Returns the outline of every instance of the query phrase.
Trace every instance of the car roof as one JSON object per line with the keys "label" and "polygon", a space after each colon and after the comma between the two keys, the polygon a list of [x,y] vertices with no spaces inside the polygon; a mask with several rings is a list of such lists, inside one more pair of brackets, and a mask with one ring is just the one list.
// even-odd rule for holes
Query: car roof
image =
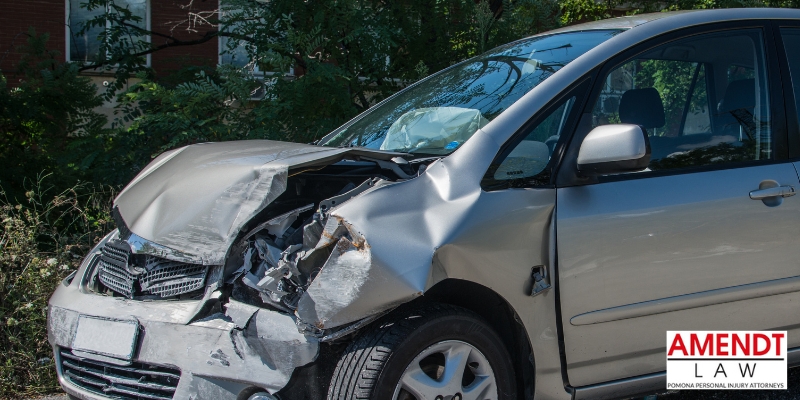
{"label": "car roof", "polygon": [[547,34],[577,31],[613,29],[630,29],[639,25],[655,20],[681,14],[696,12],[696,10],[658,12],[612,18],[582,23],[563,27],[547,32]]}
{"label": "car roof", "polygon": [[616,29],[630,29],[660,19],[668,19],[675,22],[677,26],[682,24],[680,16],[688,14],[702,15],[707,22],[719,22],[749,19],[800,19],[800,10],[796,9],[764,8],[741,8],[735,9],[693,10],[658,12],[613,18],[577,24],[560,28],[546,32],[546,34],[591,30]]}
{"label": "car roof", "polygon": [[[487,125],[481,129],[499,143],[504,143],[530,119],[531,110],[539,110],[570,86],[574,84],[592,70],[623,51],[645,41],[660,35],[694,26],[731,21],[764,20],[793,20],[800,21],[800,9],[750,8],[739,9],[697,10],[655,13],[608,19],[569,26],[535,35],[539,36],[570,32],[610,29],[622,29],[621,33],[595,47],[568,64],[529,92]],[[459,155],[457,150],[453,155]]]}

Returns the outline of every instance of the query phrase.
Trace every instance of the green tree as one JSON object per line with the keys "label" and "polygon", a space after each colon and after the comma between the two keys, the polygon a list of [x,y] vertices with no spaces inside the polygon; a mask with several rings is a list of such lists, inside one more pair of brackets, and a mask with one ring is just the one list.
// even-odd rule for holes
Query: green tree
{"label": "green tree", "polygon": [[[192,29],[209,28],[205,36],[190,42],[179,40],[167,33],[142,29],[137,17],[111,0],[89,0],[84,6],[107,11],[88,23],[86,27],[107,26],[101,37],[101,49],[95,63],[81,69],[115,68],[116,80],[109,90],[117,90],[132,73],[146,72],[142,57],[163,48],[195,44],[221,37],[226,38],[231,53],[242,42],[251,62],[241,69],[243,74],[255,68],[276,73],[260,83],[226,69],[192,77],[183,87],[169,87],[152,78],[127,92],[123,120],[140,118],[126,134],[142,137],[171,135],[176,123],[166,123],[167,118],[179,115],[191,132],[179,128],[177,136],[163,142],[170,146],[224,138],[268,138],[308,142],[313,141],[408,84],[431,72],[435,72],[498,44],[554,27],[558,8],[554,0],[496,0],[491,2],[419,0],[392,2],[373,0],[320,0],[311,4],[289,0],[258,1],[252,0],[224,0],[218,13],[207,13],[198,18],[186,17]],[[257,93],[262,100],[250,103],[247,91],[234,91],[217,98],[212,104],[233,104],[247,108],[246,113],[213,107],[214,112],[180,96],[190,87],[210,89],[212,84],[230,88],[229,78],[237,85],[249,80],[250,93]],[[209,125],[210,120],[231,124],[233,132],[220,136],[221,126]],[[160,38],[157,46],[143,40],[147,36]],[[147,148],[162,150],[164,145]]]}
{"label": "green tree", "polygon": [[0,183],[11,197],[19,197],[25,178],[31,178],[43,170],[59,170],[59,175],[73,180],[90,166],[91,162],[80,149],[86,141],[103,136],[106,117],[96,112],[95,108],[102,105],[102,100],[97,94],[97,88],[87,77],[81,76],[77,65],[58,62],[59,52],[47,50],[48,33],[38,35],[32,28],[28,33],[27,43],[21,47],[22,59],[14,76],[15,82],[11,84],[6,76],[0,71],[0,158],[3,166],[0,170]]}

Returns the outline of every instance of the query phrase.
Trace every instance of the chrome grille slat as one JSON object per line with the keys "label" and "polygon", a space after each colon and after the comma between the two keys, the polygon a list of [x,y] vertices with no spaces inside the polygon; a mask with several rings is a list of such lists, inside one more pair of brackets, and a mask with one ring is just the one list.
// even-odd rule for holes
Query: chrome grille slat
{"label": "chrome grille slat", "polygon": [[141,382],[135,379],[113,374],[107,372],[107,369],[101,370],[96,370],[91,368],[78,366],[77,363],[66,360],[62,362],[63,366],[82,372],[107,381],[113,384],[120,384],[135,387],[147,389],[171,392],[175,389],[169,386],[155,383]]}
{"label": "chrome grille slat", "polygon": [[143,393],[117,386],[107,386],[105,382],[80,376],[68,371],[64,374],[71,379],[71,380],[81,382],[88,385],[96,386],[95,390],[90,389],[88,390],[98,393],[108,394],[111,393],[119,393],[129,395],[125,397],[115,396],[110,398],[119,399],[144,399],[167,400],[173,399],[174,395],[160,395]]}
{"label": "chrome grille slat", "polygon": [[128,262],[130,258],[130,249],[124,242],[118,241],[109,241],[101,250],[101,257],[98,265],[99,269],[98,277],[103,284],[112,290],[125,296],[125,297],[132,298],[134,290],[134,278],[127,268]]}
{"label": "chrome grille slat", "polygon": [[[180,379],[180,374],[155,370],[149,370],[132,367],[107,364],[103,363],[104,368],[114,370],[116,370],[128,373],[134,373],[144,375],[158,376],[163,377],[176,379]],[[61,352],[61,357],[77,361],[81,363],[84,359],[69,352],[63,351],[65,352]]]}
{"label": "chrome grille slat", "polygon": [[148,290],[150,293],[165,297],[172,296],[193,291],[202,287],[203,287],[205,280],[205,273],[202,276],[194,278],[183,278],[151,286]]}
{"label": "chrome grille slat", "polygon": [[140,269],[143,273],[132,273],[128,265],[132,261],[130,247],[123,241],[110,241],[101,250],[101,255],[98,265],[98,275],[100,282],[111,290],[131,299],[137,291],[137,284],[143,293],[165,297],[174,296],[202,289],[205,284],[208,267],[203,265],[182,263],[151,256],[145,258],[145,267]]}
{"label": "chrome grille slat", "polygon": [[75,356],[67,349],[60,349],[58,354],[62,372],[65,378],[75,385],[92,392],[112,399],[135,400],[149,399],[162,400],[172,400],[180,378],[180,371],[170,368],[153,366],[145,364],[135,363],[131,366],[119,366]]}
{"label": "chrome grille slat", "polygon": [[202,265],[181,263],[162,259],[154,257],[148,257],[145,268],[148,272],[140,277],[139,281],[142,289],[154,294],[165,297],[193,291],[202,288],[205,282],[207,267]]}
{"label": "chrome grille slat", "polygon": [[[136,398],[148,399],[159,400],[171,400],[174,396],[162,396],[151,394],[145,394],[134,391],[136,390],[131,390],[124,387],[117,386],[113,386],[106,389],[105,390],[106,393],[118,393],[130,396],[136,396]],[[127,397],[122,397],[116,396],[115,398],[125,399]]]}
{"label": "chrome grille slat", "polygon": [[98,267],[100,268],[98,276],[100,280],[104,285],[117,292],[131,299],[133,292],[133,278],[130,274],[111,264],[101,257]]}

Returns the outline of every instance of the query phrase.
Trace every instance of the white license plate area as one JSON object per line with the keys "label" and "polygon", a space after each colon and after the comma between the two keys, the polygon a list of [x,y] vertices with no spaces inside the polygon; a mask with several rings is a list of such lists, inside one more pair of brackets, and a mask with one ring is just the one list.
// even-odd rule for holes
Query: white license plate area
{"label": "white license plate area", "polygon": [[80,315],[78,321],[76,334],[73,340],[72,349],[119,359],[128,360],[132,359],[138,335],[139,327],[138,320],[116,320]]}

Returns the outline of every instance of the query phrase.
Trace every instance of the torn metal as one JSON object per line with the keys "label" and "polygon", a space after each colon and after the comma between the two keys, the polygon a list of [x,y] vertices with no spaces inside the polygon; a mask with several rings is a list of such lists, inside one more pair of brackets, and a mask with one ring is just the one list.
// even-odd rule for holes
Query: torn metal
{"label": "torn metal", "polygon": [[[129,304],[150,314],[149,318],[139,318],[144,335],[140,338],[136,359],[138,363],[173,367],[179,371],[181,378],[175,389],[181,398],[235,398],[238,393],[246,387],[257,385],[274,393],[286,385],[295,369],[314,361],[318,357],[319,343],[317,339],[297,332],[295,317],[231,301],[225,311],[188,324],[183,324],[178,311],[168,302]],[[81,314],[90,314],[111,320],[119,310],[119,301],[111,298],[101,297],[88,302],[70,305],[70,309],[53,306],[49,307],[49,340],[56,350],[72,348],[78,321]],[[100,368],[106,363],[126,365],[95,354],[64,350],[56,352],[62,374],[87,363]],[[113,387],[116,376],[113,368],[102,369],[92,377],[97,382],[105,382],[108,387]],[[221,388],[230,387],[230,393],[223,392],[217,397],[211,396]],[[62,354],[76,358],[77,362],[64,363]],[[81,386],[92,399],[91,384]],[[144,374],[140,381],[144,385],[152,379]],[[215,385],[208,385],[209,378]]]}
{"label": "torn metal", "polygon": [[[114,201],[120,233],[107,237],[82,266],[79,286],[60,289],[51,302],[51,344],[69,350],[74,333],[71,321],[81,314],[113,317],[121,312],[140,321],[146,334],[136,361],[160,365],[174,363],[192,379],[182,379],[177,393],[196,393],[200,390],[242,390],[245,383],[274,392],[286,385],[294,369],[315,361],[321,342],[342,340],[394,308],[420,296],[439,281],[454,278],[505,285],[508,274],[484,271],[483,265],[506,265],[530,277],[530,262],[545,263],[538,251],[518,242],[534,243],[546,233],[553,200],[552,195],[532,191],[528,200],[501,199],[481,191],[476,179],[455,179],[457,173],[481,174],[491,160],[484,153],[496,144],[480,130],[448,159],[404,160],[395,153],[373,152],[362,149],[336,149],[264,141],[195,145],[163,155],[137,177]],[[507,245],[487,249],[485,237],[506,238]],[[540,221],[530,227],[513,226],[520,221]],[[108,278],[125,276],[123,288]]]}
{"label": "torn metal", "polygon": [[286,190],[289,169],[328,164],[348,156],[368,156],[375,159],[386,160],[396,157],[398,153],[374,152],[363,149],[345,149],[260,140],[200,144],[188,146],[162,154],[136,176],[117,197],[114,203],[127,232],[135,236],[131,242],[136,253],[156,255],[177,261],[192,261],[207,265],[223,264],[228,248],[232,245],[241,229]]}
{"label": "torn metal", "polygon": [[319,208],[296,228],[292,227],[301,215],[312,208],[308,205],[288,212],[263,223],[245,236],[246,246],[241,267],[233,273],[233,283],[239,277],[245,286],[258,292],[261,301],[283,311],[297,313],[302,331],[318,334],[328,326],[338,326],[352,321],[340,321],[336,314],[337,310],[356,300],[359,288],[365,283],[371,262],[371,254],[369,245],[364,237],[340,217],[330,215],[329,211],[361,193],[379,186],[380,179],[370,179],[356,187],[345,186],[345,193],[320,201]]}

